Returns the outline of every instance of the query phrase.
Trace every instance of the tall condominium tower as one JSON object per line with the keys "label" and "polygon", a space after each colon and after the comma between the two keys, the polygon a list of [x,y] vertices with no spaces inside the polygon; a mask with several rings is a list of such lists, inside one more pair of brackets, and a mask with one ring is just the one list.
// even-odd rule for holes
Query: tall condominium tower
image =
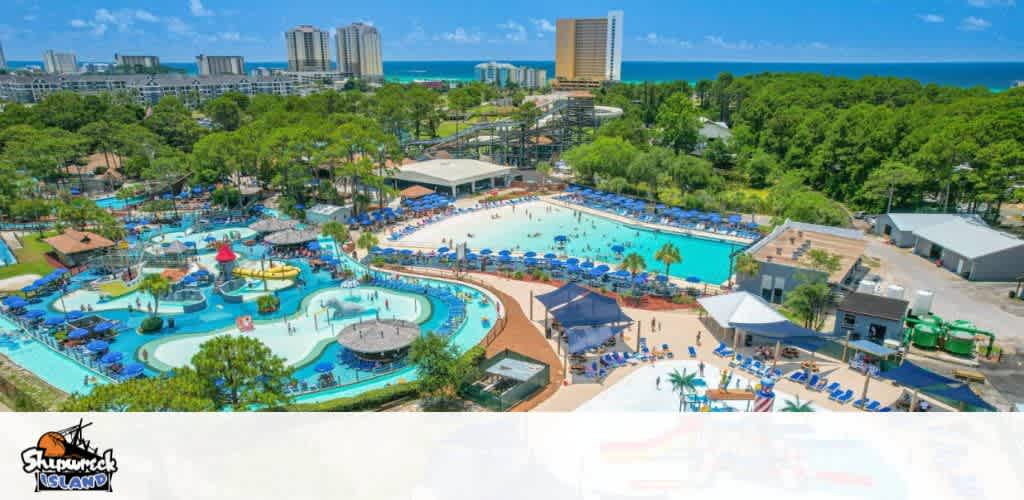
{"label": "tall condominium tower", "polygon": [[563,86],[595,86],[602,81],[617,81],[621,79],[621,68],[623,11],[612,11],[604,18],[558,19],[556,26],[556,77]]}
{"label": "tall condominium tower", "polygon": [[160,60],[158,56],[150,55],[128,55],[115,53],[115,63],[117,66],[134,69],[155,69],[160,67]]}
{"label": "tall condominium tower", "polygon": [[245,65],[243,56],[211,56],[200,54],[196,59],[198,70],[200,76],[223,75],[245,75]]}
{"label": "tall condominium tower", "polygon": [[375,27],[362,23],[354,23],[345,27],[338,27],[336,37],[337,58],[338,70],[357,78],[370,79],[383,79],[383,74],[380,33]]}
{"label": "tall condominium tower", "polygon": [[329,40],[329,34],[311,25],[301,25],[285,33],[288,57],[288,71],[300,71],[323,72],[330,71],[331,67]]}
{"label": "tall condominium tower", "polygon": [[3,49],[2,43],[0,43],[0,69],[6,69],[7,65],[6,59],[4,54]]}
{"label": "tall condominium tower", "polygon": [[78,63],[75,53],[61,53],[48,50],[43,55],[44,66],[46,73],[53,74],[73,74],[78,72]]}

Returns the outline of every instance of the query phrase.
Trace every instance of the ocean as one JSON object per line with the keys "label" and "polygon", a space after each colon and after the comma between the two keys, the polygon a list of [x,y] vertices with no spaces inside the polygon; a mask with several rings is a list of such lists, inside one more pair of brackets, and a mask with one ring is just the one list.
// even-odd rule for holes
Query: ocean
{"label": "ocean", "polygon": [[[1005,90],[1018,80],[1024,80],[1024,62],[851,63],[742,62],[668,62],[624,61],[622,67],[623,80],[630,82],[683,80],[693,82],[705,79],[714,79],[720,72],[729,72],[736,76],[767,72],[786,73],[818,73],[855,79],[867,76],[889,76],[914,79],[923,83],[962,87],[982,86],[997,91]],[[436,80],[467,81],[475,79],[474,66],[481,61],[384,61],[385,78],[393,81]],[[547,69],[550,78],[554,73],[554,61],[506,61],[513,64]],[[246,62],[247,71],[258,67],[275,68],[286,68],[286,62]],[[168,66],[180,68],[191,74],[197,71],[195,63],[164,63]],[[35,65],[42,66],[40,61],[9,61],[9,66],[13,68]]]}

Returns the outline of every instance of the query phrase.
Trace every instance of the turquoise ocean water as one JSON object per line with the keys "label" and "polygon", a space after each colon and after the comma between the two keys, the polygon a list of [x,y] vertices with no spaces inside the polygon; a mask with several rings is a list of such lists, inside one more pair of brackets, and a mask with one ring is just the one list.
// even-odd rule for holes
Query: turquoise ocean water
{"label": "turquoise ocean water", "polygon": [[[741,62],[662,62],[624,61],[622,71],[624,80],[629,82],[683,80],[694,82],[703,79],[713,79],[721,72],[729,72],[737,76],[767,72],[800,73],[809,72],[852,78],[868,76],[891,76],[914,79],[923,83],[965,87],[981,86],[995,90],[1008,89],[1015,80],[1024,80],[1024,62],[848,63]],[[385,77],[396,81],[429,80],[470,80],[474,78],[474,65],[482,61],[384,61]],[[507,61],[517,65],[546,68],[550,77],[554,72],[554,61]],[[246,62],[247,71],[257,67],[284,68],[286,63],[279,61],[263,62]],[[164,63],[182,69],[189,73],[196,73],[195,63]],[[9,61],[10,67],[16,68],[28,65],[42,65],[41,61]]]}

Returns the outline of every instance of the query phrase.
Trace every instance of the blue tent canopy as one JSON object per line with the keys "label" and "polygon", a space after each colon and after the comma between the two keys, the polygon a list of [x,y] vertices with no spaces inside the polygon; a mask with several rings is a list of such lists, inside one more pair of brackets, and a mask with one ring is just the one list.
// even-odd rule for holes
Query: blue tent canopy
{"label": "blue tent canopy", "polygon": [[602,345],[609,339],[620,333],[627,326],[618,325],[618,326],[591,328],[574,328],[568,330],[568,349],[570,353],[576,354],[587,351],[589,349]]}
{"label": "blue tent canopy", "polygon": [[536,296],[535,298],[547,308],[550,309],[567,304],[577,298],[592,292],[574,283],[570,283],[562,287],[549,293]]}
{"label": "blue tent canopy", "polygon": [[71,311],[66,314],[66,318],[69,320],[74,320],[82,318],[84,315],[84,313],[80,311]]}
{"label": "blue tent canopy", "polygon": [[623,312],[615,299],[595,293],[589,293],[581,298],[564,306],[550,310],[551,314],[566,328],[571,328],[577,326],[585,326],[606,325],[617,323],[632,322],[632,319]]}
{"label": "blue tent canopy", "polygon": [[904,386],[917,389],[931,386],[957,384],[961,382],[930,371],[915,364],[910,361],[904,360],[902,364],[898,366],[885,371],[879,372],[878,377],[890,380]]}
{"label": "blue tent canopy", "polygon": [[799,326],[789,321],[780,321],[771,323],[731,323],[732,327],[743,330],[752,334],[771,339],[785,341],[795,339],[817,339],[838,338]]}
{"label": "blue tent canopy", "polygon": [[945,387],[938,389],[925,391],[932,395],[956,402],[990,411],[996,411],[996,408],[981,398],[971,390],[967,384],[960,383],[956,386],[952,387]]}

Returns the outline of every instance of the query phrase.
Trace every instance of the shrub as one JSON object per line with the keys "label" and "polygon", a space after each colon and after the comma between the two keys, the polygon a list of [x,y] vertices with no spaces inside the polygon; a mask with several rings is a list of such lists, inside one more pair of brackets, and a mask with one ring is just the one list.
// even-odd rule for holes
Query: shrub
{"label": "shrub", "polygon": [[277,311],[280,305],[280,299],[274,295],[268,294],[260,296],[257,300],[258,309],[260,313],[265,314]]}
{"label": "shrub", "polygon": [[687,294],[678,294],[674,296],[671,299],[674,304],[684,305],[682,304],[687,304],[687,305],[695,303],[695,299],[691,296]]}
{"label": "shrub", "polygon": [[149,333],[158,331],[163,328],[163,318],[158,316],[149,316],[143,320],[138,329],[139,333]]}
{"label": "shrub", "polygon": [[522,271],[516,271],[513,275],[514,278],[518,280],[519,280],[523,279],[524,275]]}
{"label": "shrub", "polygon": [[342,398],[316,403],[294,404],[287,407],[286,411],[311,412],[350,412],[374,410],[388,403],[417,395],[417,384],[413,382],[407,382],[368,391],[357,396]]}

